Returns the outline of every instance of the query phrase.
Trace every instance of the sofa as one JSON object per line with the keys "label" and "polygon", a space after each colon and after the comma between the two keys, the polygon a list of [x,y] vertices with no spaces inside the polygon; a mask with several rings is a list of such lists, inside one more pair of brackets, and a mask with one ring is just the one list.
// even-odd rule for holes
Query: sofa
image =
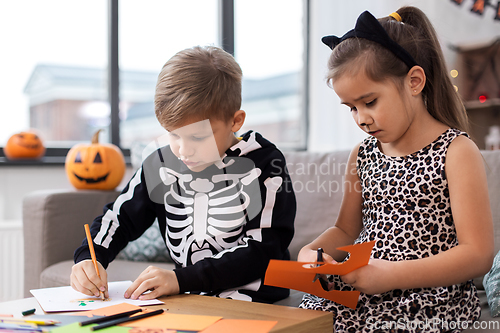
{"label": "sofa", "polygon": [[[118,191],[72,190],[47,190],[32,192],[23,199],[24,259],[25,274],[24,293],[26,297],[30,297],[30,289],[69,285],[69,277],[73,260],[73,252],[85,237],[83,225],[91,222],[97,215],[102,214],[102,209],[105,204],[114,200],[119,193]],[[295,235],[289,248],[292,259],[296,258],[301,247],[311,241],[327,228],[333,225],[338,215],[342,196],[342,184],[349,151],[337,151],[332,153],[289,152],[285,153],[288,167],[297,199],[297,211],[295,223]],[[135,246],[131,243],[124,251],[132,247],[131,254],[121,255],[108,266],[108,280],[134,280],[149,264],[168,269],[174,268],[168,257],[162,262],[135,261],[134,254],[146,248],[144,241],[140,238],[134,242],[143,241],[142,245]],[[495,253],[500,250],[500,208],[498,204],[500,197],[500,151],[482,151],[488,178],[490,198],[494,221]],[[491,325],[492,320],[499,324],[500,318],[492,318],[489,310],[485,291],[480,289],[482,308],[481,321]],[[302,292],[292,291],[290,297],[276,303],[280,305],[297,306],[302,298]],[[478,288],[482,289],[482,276],[474,280]],[[495,332],[487,328],[473,331],[475,332]],[[142,254],[143,260],[149,260],[147,255]],[[148,240],[155,243],[159,240]]]}

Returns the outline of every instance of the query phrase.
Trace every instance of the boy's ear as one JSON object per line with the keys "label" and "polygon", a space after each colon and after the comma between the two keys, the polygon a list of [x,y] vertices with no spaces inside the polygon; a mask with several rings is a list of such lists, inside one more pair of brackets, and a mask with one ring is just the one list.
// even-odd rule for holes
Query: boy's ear
{"label": "boy's ear", "polygon": [[239,111],[236,111],[233,117],[232,124],[232,132],[234,133],[240,130],[240,129],[243,125],[246,117],[246,115],[245,111],[241,110],[237,110]]}
{"label": "boy's ear", "polygon": [[409,80],[409,87],[411,90],[412,95],[415,96],[421,93],[425,86],[426,81],[426,77],[425,72],[422,67],[418,66],[413,66],[410,70],[407,75],[407,76]]}

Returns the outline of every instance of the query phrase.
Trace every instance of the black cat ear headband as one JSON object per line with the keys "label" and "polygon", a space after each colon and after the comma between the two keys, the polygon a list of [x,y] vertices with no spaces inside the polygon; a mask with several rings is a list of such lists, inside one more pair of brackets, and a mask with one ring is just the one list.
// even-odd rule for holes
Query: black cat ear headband
{"label": "black cat ear headband", "polygon": [[[322,38],[322,42],[328,46],[333,50],[336,46],[346,39],[355,37],[367,39],[377,43],[389,50],[406,64],[410,68],[419,64],[414,59],[406,50],[393,40],[389,36],[377,19],[369,12],[365,10],[358,18],[354,29],[349,31],[340,38],[332,35],[326,36]],[[402,21],[400,15],[396,13],[392,13],[391,16],[400,22]]]}

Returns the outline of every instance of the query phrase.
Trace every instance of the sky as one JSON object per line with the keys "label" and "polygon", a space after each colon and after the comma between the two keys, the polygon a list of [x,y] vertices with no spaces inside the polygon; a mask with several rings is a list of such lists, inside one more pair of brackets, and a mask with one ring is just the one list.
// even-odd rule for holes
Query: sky
{"label": "sky", "polygon": [[[87,0],[83,1],[69,0],[0,0],[0,41],[2,48],[0,55],[0,72],[3,78],[0,82],[0,96],[2,101],[0,111],[0,147],[12,134],[29,129],[28,109],[30,105],[23,91],[37,63],[58,64],[105,68],[107,61],[107,0]],[[176,52],[195,45],[218,45],[217,0],[147,0],[143,1],[129,0],[120,0],[120,65],[121,69],[153,71],[159,72],[164,63]],[[302,66],[302,0],[235,0],[235,55],[246,78],[261,78],[300,70]]]}

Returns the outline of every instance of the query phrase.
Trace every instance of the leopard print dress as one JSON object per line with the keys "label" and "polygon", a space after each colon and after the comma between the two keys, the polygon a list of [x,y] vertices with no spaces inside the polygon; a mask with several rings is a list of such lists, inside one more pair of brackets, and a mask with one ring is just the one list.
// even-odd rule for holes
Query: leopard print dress
{"label": "leopard print dress", "polygon": [[[450,206],[448,187],[445,172],[445,157],[449,145],[458,135],[468,135],[455,129],[448,129],[429,145],[419,151],[407,156],[399,157],[391,157],[384,154],[379,150],[376,138],[370,137],[364,140],[360,146],[357,158],[357,172],[362,185],[363,206],[362,207],[364,228],[355,242],[359,243],[376,240],[371,256],[391,261],[410,260],[432,256],[449,249],[457,245],[457,237]],[[456,332],[479,318],[481,310],[476,288],[471,280],[461,284],[444,287],[403,290],[394,290],[381,294],[369,295],[361,293],[355,310],[317,296],[306,294],[299,306],[302,308],[334,312],[334,332],[436,332],[447,331]],[[354,290],[351,286],[342,282],[338,276],[331,276],[335,290]]]}

